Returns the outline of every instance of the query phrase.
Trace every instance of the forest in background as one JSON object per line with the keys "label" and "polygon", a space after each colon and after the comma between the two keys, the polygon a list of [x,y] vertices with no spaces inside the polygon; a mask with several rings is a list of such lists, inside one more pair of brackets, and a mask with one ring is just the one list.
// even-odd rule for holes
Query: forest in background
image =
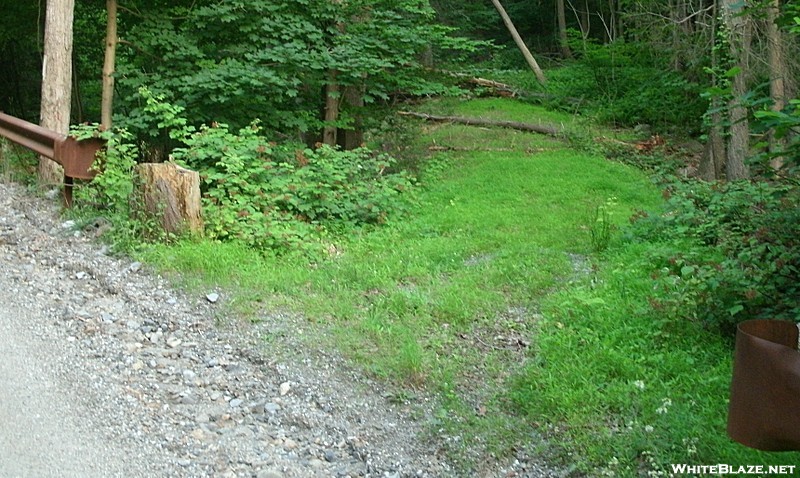
{"label": "forest in background", "polygon": [[[363,130],[380,126],[389,106],[403,100],[455,93],[463,84],[456,75],[479,75],[503,79],[505,73],[527,69],[493,3],[453,0],[387,2],[374,0],[257,2],[149,1],[137,0],[119,4],[114,108],[115,123],[148,144],[148,155],[160,158],[174,145],[143,110],[144,99],[138,94],[142,87],[185,109],[190,124],[223,123],[237,129],[259,118],[263,127],[286,139],[355,147],[363,141]],[[794,123],[781,112],[793,113],[798,77],[797,5],[777,0],[672,0],[668,1],[580,0],[531,1],[507,0],[502,4],[523,40],[547,71],[547,85],[517,75],[514,85],[519,96],[621,126],[639,126],[655,133],[675,132],[705,139],[706,150],[699,174],[706,179],[746,177],[750,171],[744,160],[755,152],[775,152],[785,145],[785,130]],[[40,112],[41,72],[46,1],[13,4],[0,22],[1,110],[37,122]],[[107,15],[104,3],[76,0],[74,8],[72,123],[99,121]],[[782,157],[772,154],[773,163]]]}

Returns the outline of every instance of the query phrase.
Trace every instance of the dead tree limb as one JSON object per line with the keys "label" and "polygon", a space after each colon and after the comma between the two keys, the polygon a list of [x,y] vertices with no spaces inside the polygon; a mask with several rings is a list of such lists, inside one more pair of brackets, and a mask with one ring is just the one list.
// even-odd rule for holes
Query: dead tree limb
{"label": "dead tree limb", "polygon": [[415,112],[402,111],[397,114],[404,116],[419,118],[429,121],[440,122],[448,122],[476,126],[500,127],[538,133],[553,136],[560,136],[563,131],[561,127],[557,126],[526,123],[512,121],[492,120],[477,118],[450,116],[441,116]]}
{"label": "dead tree limb", "polygon": [[512,21],[499,0],[491,0],[501,17],[513,39],[522,53],[526,61],[534,73],[537,79],[542,85],[546,85],[546,79],[540,67],[522,39]]}

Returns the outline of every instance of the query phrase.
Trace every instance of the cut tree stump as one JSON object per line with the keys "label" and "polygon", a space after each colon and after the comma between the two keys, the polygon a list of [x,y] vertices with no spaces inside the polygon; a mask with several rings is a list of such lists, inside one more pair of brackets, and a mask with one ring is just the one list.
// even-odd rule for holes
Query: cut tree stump
{"label": "cut tree stump", "polygon": [[146,212],[159,220],[164,230],[169,233],[181,233],[185,232],[198,233],[203,232],[203,224],[200,199],[200,180],[199,173],[181,167],[173,163],[146,163],[135,166],[139,179],[139,191],[143,207]]}
{"label": "cut tree stump", "polygon": [[415,112],[400,111],[398,115],[420,118],[428,121],[443,122],[448,122],[476,126],[502,127],[554,136],[559,136],[562,132],[562,128],[557,126],[526,123],[510,121],[490,120],[479,118],[462,117],[452,116],[441,116]]}

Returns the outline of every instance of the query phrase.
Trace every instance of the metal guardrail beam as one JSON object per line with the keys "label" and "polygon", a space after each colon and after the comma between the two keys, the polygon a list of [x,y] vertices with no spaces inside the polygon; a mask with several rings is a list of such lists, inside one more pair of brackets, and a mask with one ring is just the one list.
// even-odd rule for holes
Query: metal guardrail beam
{"label": "metal guardrail beam", "polygon": [[4,113],[0,112],[0,136],[5,137],[11,141],[59,163],[64,168],[64,197],[66,206],[71,208],[72,200],[72,188],[74,179],[92,179],[97,173],[92,168],[97,152],[104,147],[104,141],[94,138],[79,141],[72,137],[64,135]]}

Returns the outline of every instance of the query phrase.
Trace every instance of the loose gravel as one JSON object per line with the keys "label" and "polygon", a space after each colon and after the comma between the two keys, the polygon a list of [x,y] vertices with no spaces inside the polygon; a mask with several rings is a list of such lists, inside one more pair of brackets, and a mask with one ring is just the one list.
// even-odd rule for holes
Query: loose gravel
{"label": "loose gravel", "polygon": [[[448,460],[437,441],[422,437],[435,400],[418,396],[413,404],[395,402],[382,385],[364,376],[331,351],[315,350],[302,337],[307,325],[301,316],[280,312],[264,312],[255,323],[238,320],[226,311],[226,291],[211,291],[195,295],[177,290],[141,263],[114,257],[95,239],[94,229],[76,230],[74,223],[60,219],[57,203],[30,196],[21,186],[0,182],[0,455],[0,477],[242,477],[265,478],[320,477],[466,477],[460,465]],[[523,457],[479,474],[488,477],[538,477],[560,475]]]}

